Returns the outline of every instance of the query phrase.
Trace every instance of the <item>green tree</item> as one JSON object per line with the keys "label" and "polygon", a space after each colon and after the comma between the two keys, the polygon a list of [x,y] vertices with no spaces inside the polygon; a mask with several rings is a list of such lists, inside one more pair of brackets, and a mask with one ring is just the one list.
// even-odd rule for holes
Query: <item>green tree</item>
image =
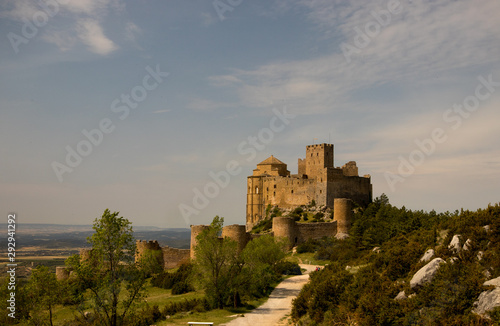
{"label": "green tree", "polygon": [[252,292],[253,295],[258,297],[266,295],[271,288],[272,283],[279,281],[282,277],[277,271],[277,266],[285,257],[285,250],[287,239],[277,240],[272,236],[267,234],[259,237],[249,242],[246,246],[241,255],[245,265],[243,277],[249,284],[242,284],[241,288]]}
{"label": "green tree", "polygon": [[33,312],[39,308],[48,310],[49,314],[49,322],[51,326],[53,325],[52,318],[52,310],[55,304],[60,302],[61,288],[56,278],[55,274],[50,271],[48,267],[44,266],[39,266],[32,271],[32,274],[28,284],[28,292],[32,302]]}
{"label": "green tree", "polygon": [[210,226],[197,236],[197,244],[194,249],[195,251],[195,262],[199,273],[201,277],[201,281],[206,292],[207,297],[212,307],[222,308],[231,295],[231,287],[228,286],[237,274],[235,270],[238,266],[238,259],[237,246],[236,242],[227,238],[219,239],[222,229],[224,218],[216,216],[213,220]]}
{"label": "green tree", "polygon": [[134,303],[141,299],[146,277],[134,260],[136,249],[131,222],[122,217],[118,217],[118,212],[111,213],[107,208],[100,219],[95,219],[93,227],[95,233],[87,239],[92,246],[90,257],[82,261],[77,257],[73,256],[67,262],[74,270],[78,281],[82,283],[84,288],[89,290],[91,299],[95,313],[103,324],[113,326],[126,324],[126,318]]}

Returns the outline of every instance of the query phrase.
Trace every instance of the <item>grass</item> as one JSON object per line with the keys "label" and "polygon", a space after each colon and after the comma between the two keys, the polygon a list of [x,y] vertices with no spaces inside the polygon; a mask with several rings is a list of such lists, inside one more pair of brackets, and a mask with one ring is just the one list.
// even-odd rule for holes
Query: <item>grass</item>
{"label": "grass", "polygon": [[325,260],[319,260],[314,258],[315,254],[316,253],[303,253],[297,254],[299,253],[294,253],[286,257],[286,260],[300,264],[307,264],[323,266],[329,264],[330,262],[331,261]]}
{"label": "grass", "polygon": [[[250,312],[267,301],[268,297],[265,297],[248,302],[247,306],[234,309],[220,309],[203,312],[184,312],[178,313],[165,320],[159,321],[154,324],[158,326],[165,325],[185,325],[190,321],[196,321],[200,322],[207,321],[214,322],[215,325],[226,323],[235,318],[239,315],[243,315]],[[186,300],[204,297],[204,292],[200,290],[179,295],[172,295],[170,289],[163,289],[151,286],[149,281],[146,286],[143,304],[148,304],[149,306],[158,305],[161,311],[166,304]],[[53,317],[54,325],[58,326],[63,325],[68,325],[79,313],[76,306],[70,306],[56,305],[53,309]],[[272,285],[275,287],[278,283]],[[88,309],[84,311],[92,311]]]}
{"label": "grass", "polygon": [[184,312],[176,314],[165,320],[156,322],[156,326],[177,325],[185,325],[189,322],[212,322],[216,325],[226,323],[242,315],[249,313],[254,309],[258,307],[267,301],[268,297],[250,301],[246,306],[235,309],[217,309],[205,312]]}

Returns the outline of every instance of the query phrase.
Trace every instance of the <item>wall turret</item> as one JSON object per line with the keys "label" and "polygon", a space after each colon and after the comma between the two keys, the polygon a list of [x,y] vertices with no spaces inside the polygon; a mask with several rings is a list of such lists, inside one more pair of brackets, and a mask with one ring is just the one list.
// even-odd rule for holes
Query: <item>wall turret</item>
{"label": "wall turret", "polygon": [[296,224],[293,218],[287,217],[275,217],[273,220],[272,230],[274,234],[274,237],[279,238],[288,238],[289,244],[289,249],[296,245],[298,241],[296,229]]}
{"label": "wall turret", "polygon": [[350,199],[342,198],[334,198],[334,220],[337,221],[337,233],[339,234],[341,233],[348,234],[351,226],[352,220],[352,202]]}
{"label": "wall turret", "polygon": [[195,257],[195,251],[194,249],[197,243],[196,238],[203,230],[207,229],[211,226],[207,225],[191,225],[191,234],[190,251],[190,255],[191,259],[194,259]]}
{"label": "wall turret", "polygon": [[227,237],[234,241],[236,241],[238,245],[238,252],[242,251],[246,245],[249,239],[247,234],[245,225],[241,225],[233,224],[235,225],[230,225],[223,227],[222,232],[222,238]]}

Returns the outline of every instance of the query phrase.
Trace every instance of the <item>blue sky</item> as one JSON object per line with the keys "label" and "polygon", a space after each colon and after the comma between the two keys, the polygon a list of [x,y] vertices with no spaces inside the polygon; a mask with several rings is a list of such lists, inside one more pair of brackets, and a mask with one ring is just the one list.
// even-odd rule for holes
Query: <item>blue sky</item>
{"label": "blue sky", "polygon": [[[375,197],[385,192],[394,205],[427,210],[477,209],[499,201],[500,179],[499,119],[500,115],[500,3],[496,1],[343,1],[309,0],[267,1],[229,0],[212,1],[28,0],[0,0],[0,206],[4,213],[17,212],[20,223],[89,224],[107,208],[117,211],[137,225],[176,227],[209,223],[214,215],[224,216],[227,224],[245,223],[246,179],[257,163],[272,155],[287,163],[292,174],[297,172],[297,158],[305,156],[305,145],[330,141],[335,144],[335,166],[356,160],[361,174],[371,174]],[[211,174],[230,176],[215,184]],[[195,204],[197,190],[209,196]],[[73,150],[81,159],[66,158]],[[253,145],[248,137],[257,139],[258,145]]]}

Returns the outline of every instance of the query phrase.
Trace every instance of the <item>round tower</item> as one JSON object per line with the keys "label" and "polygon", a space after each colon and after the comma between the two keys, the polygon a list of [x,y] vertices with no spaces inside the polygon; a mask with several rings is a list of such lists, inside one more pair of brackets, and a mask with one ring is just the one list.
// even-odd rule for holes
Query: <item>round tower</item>
{"label": "round tower", "polygon": [[57,266],[56,269],[56,279],[60,281],[61,280],[66,280],[69,278],[70,274],[70,270],[68,267],[64,266]]}
{"label": "round tower", "polygon": [[351,226],[352,220],[352,202],[350,199],[342,198],[334,198],[334,215],[333,217],[336,222],[337,220],[337,234],[343,233],[348,234]]}
{"label": "round tower", "polygon": [[163,258],[161,252],[161,248],[157,240],[149,241],[137,240],[136,243],[136,249],[135,260],[137,263],[140,259],[148,250],[151,251],[160,252],[157,254],[153,254],[153,256],[157,259],[159,264],[163,267]]}
{"label": "round tower", "polygon": [[80,254],[79,252],[80,258],[80,262],[82,262],[90,259],[90,257],[92,249],[85,248],[81,248],[83,249],[80,249]]}
{"label": "round tower", "polygon": [[190,255],[191,259],[194,259],[195,258],[195,254],[194,249],[197,243],[196,238],[203,230],[207,229],[211,226],[207,225],[191,225],[191,234],[190,251]]}
{"label": "round tower", "polygon": [[288,238],[289,244],[289,249],[296,245],[298,241],[296,230],[296,224],[293,218],[287,217],[275,217],[273,220],[272,230],[274,234],[274,237],[279,238]]}
{"label": "round tower", "polygon": [[233,224],[235,225],[231,225],[223,227],[222,232],[222,238],[228,237],[232,240],[237,242],[238,246],[238,252],[242,251],[246,245],[248,241],[248,239],[246,231],[246,227],[245,225],[241,225]]}

